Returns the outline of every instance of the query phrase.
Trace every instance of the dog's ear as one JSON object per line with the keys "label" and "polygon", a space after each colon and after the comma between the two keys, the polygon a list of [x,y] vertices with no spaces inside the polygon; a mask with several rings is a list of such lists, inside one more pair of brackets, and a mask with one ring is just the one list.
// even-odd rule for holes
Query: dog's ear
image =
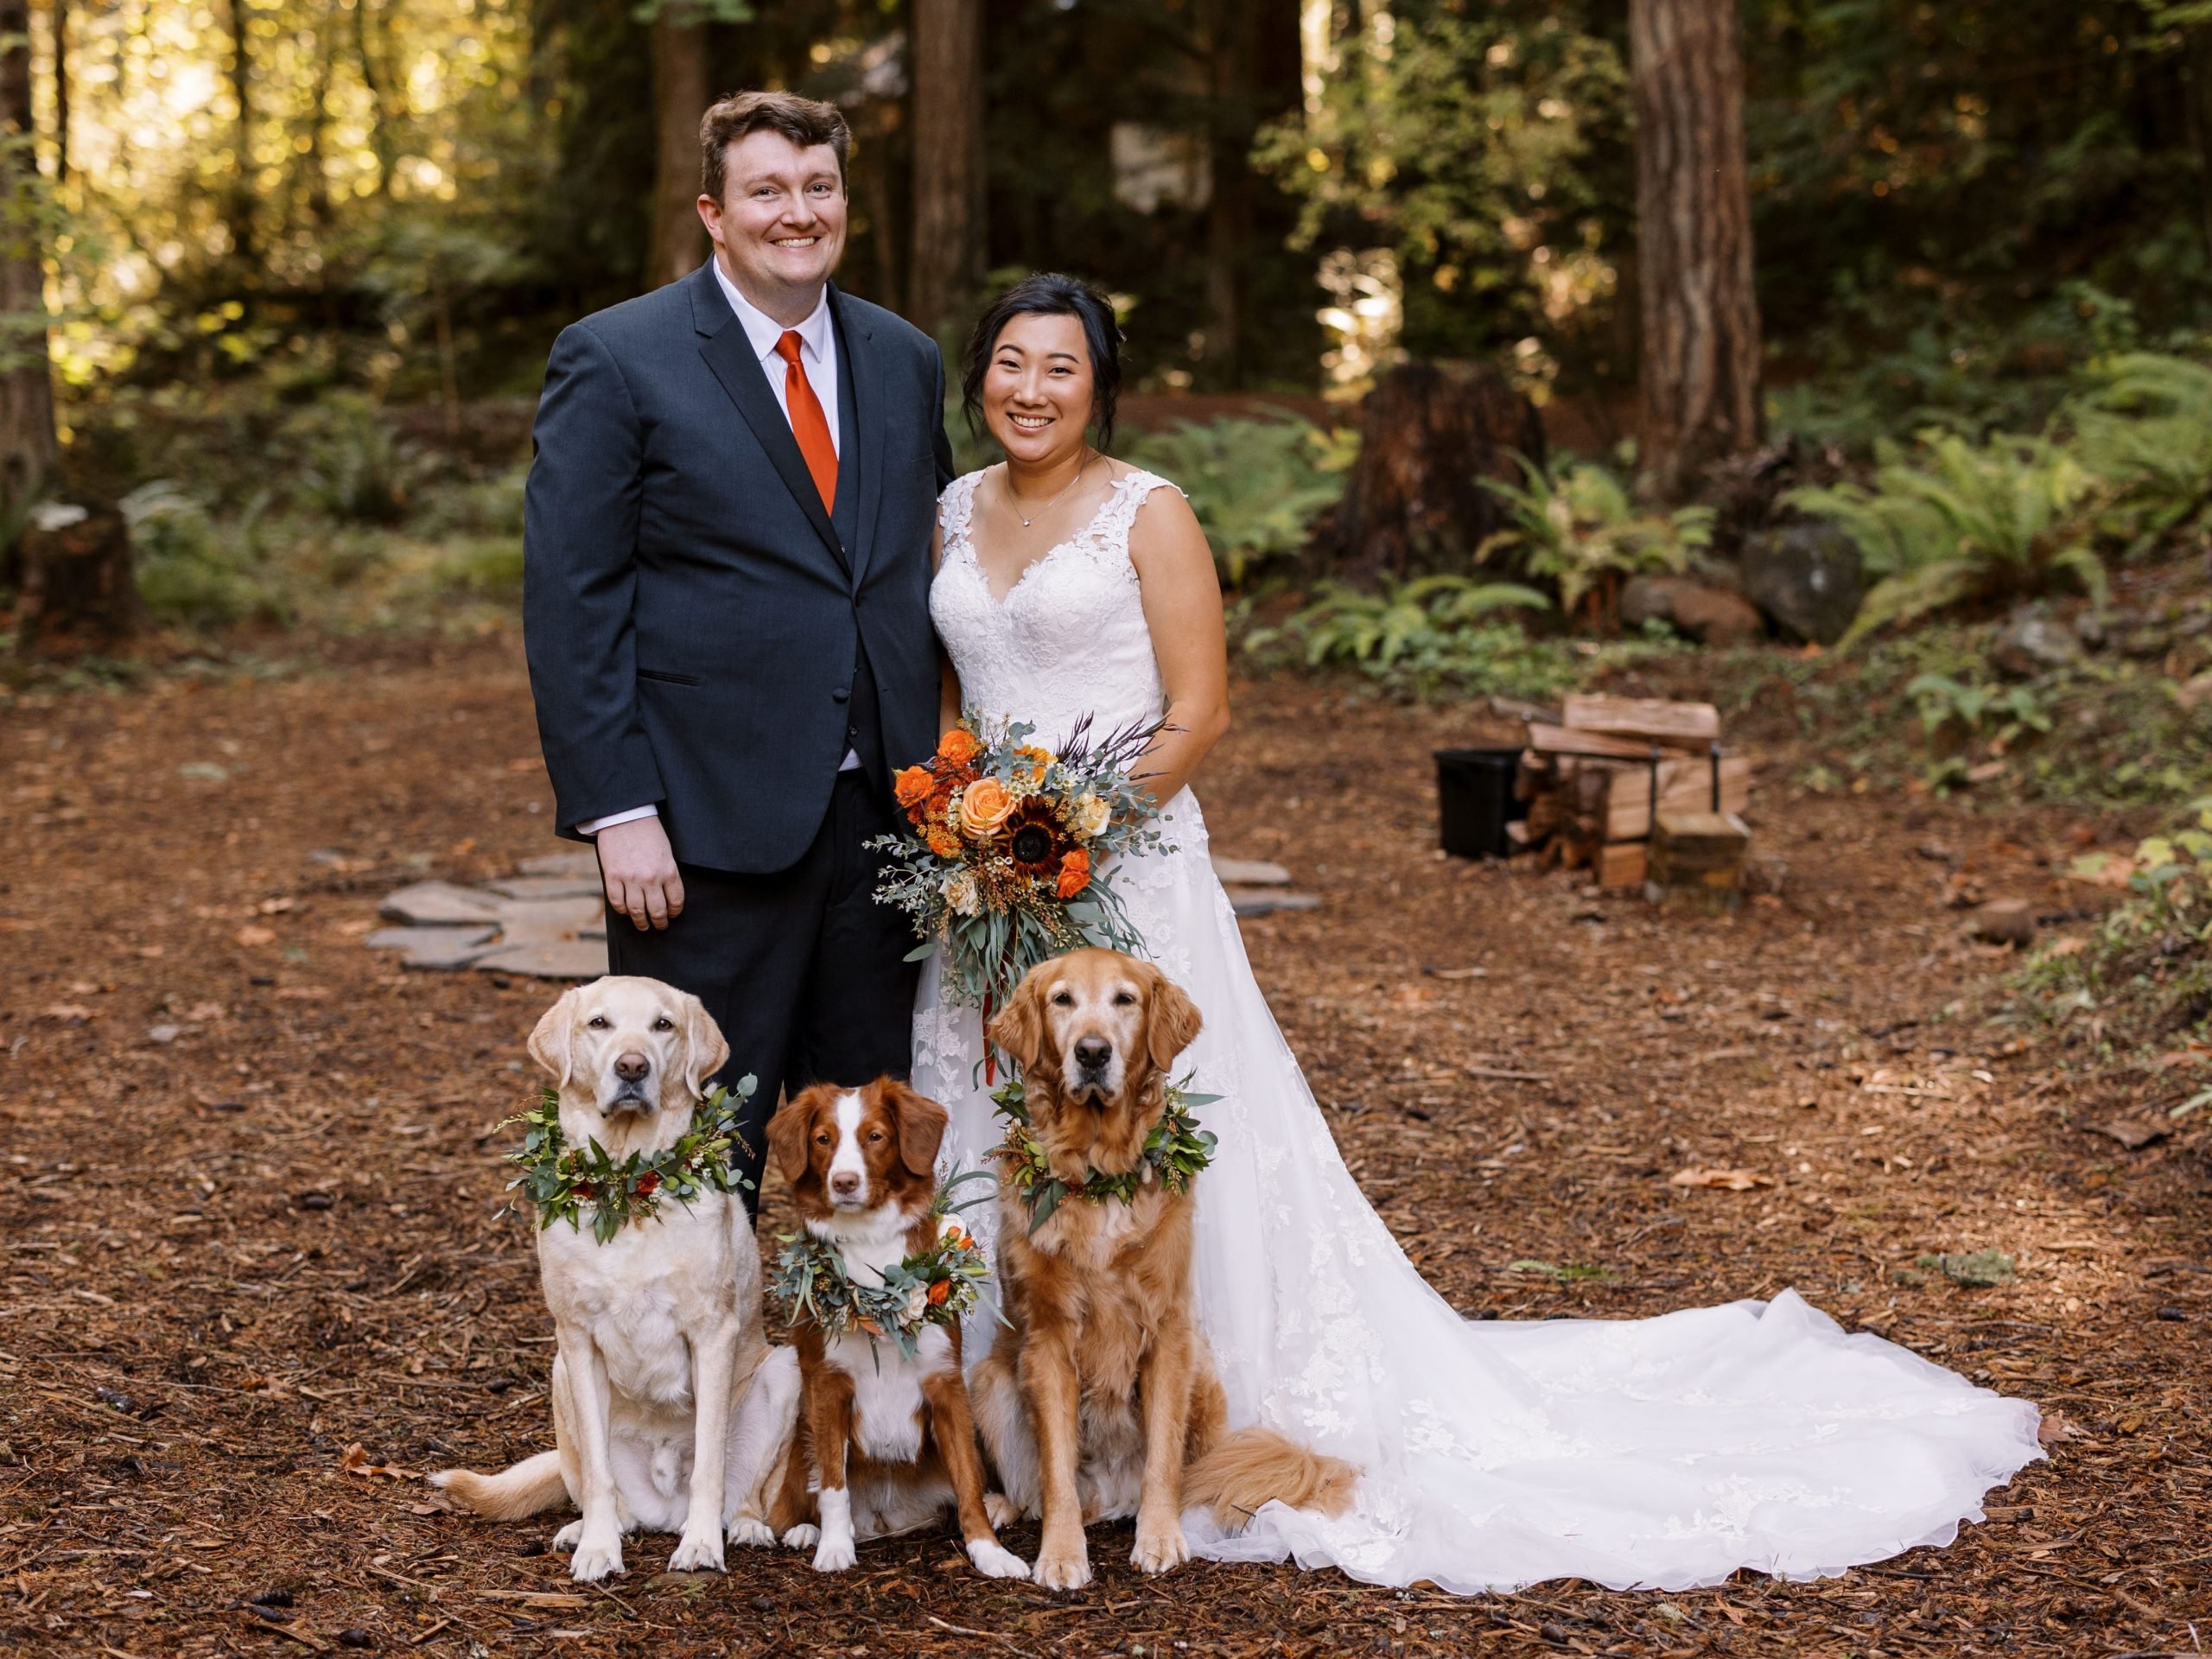
{"label": "dog's ear", "polygon": [[1195,1003],[1182,988],[1154,969],[1151,973],[1146,995],[1147,1012],[1146,1040],[1149,1058],[1154,1068],[1165,1072],[1195,1039],[1201,1028],[1201,1016]]}
{"label": "dog's ear", "polygon": [[1005,1052],[1019,1072],[1026,1077],[1034,1073],[1044,1053],[1047,1033],[1044,1006],[1046,980],[1054,964],[1048,962],[1032,969],[1019,983],[1006,1008],[990,1023],[986,1036]]}
{"label": "dog's ear", "polygon": [[573,1071],[572,1044],[575,1012],[582,988],[573,988],[564,993],[542,1014],[528,1041],[528,1052],[537,1063],[555,1077],[556,1089],[566,1089]]}
{"label": "dog's ear", "polygon": [[931,1173],[950,1120],[946,1108],[896,1079],[887,1077],[877,1085],[894,1119],[898,1130],[902,1162],[910,1173],[924,1176]]}
{"label": "dog's ear", "polygon": [[679,993],[685,1047],[684,1076],[691,1099],[700,1099],[705,1095],[707,1080],[721,1069],[729,1058],[730,1049],[717,1024],[696,996]]}
{"label": "dog's ear", "polygon": [[816,1107],[823,1092],[823,1085],[816,1085],[787,1102],[767,1124],[766,1132],[769,1150],[787,1184],[796,1184],[808,1172],[810,1159],[808,1142],[815,1118]]}

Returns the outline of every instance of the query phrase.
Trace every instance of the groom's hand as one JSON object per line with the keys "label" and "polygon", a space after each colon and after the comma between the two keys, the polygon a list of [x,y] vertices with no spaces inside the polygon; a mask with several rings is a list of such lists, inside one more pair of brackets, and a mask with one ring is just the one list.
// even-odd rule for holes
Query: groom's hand
{"label": "groom's hand", "polygon": [[683,888],[664,827],[657,815],[606,827],[594,837],[607,900],[613,908],[628,916],[639,931],[664,928],[683,911]]}

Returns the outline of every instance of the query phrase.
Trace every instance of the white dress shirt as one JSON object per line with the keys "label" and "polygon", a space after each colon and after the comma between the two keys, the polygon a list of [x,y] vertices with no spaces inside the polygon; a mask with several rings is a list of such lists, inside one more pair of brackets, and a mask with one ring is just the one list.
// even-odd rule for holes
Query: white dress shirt
{"label": "white dress shirt", "polygon": [[[829,309],[826,286],[812,313],[795,327],[801,339],[801,364],[825,417],[833,449],[841,452],[836,334]],[[750,302],[724,270],[718,257],[710,261],[716,282],[733,309],[759,359],[779,409],[790,419],[786,387],[788,365],[777,349],[785,327]],[[657,804],[647,804],[578,823],[578,832],[588,836],[617,824],[658,815]],[[856,753],[849,749],[839,770],[855,770],[861,765]]]}

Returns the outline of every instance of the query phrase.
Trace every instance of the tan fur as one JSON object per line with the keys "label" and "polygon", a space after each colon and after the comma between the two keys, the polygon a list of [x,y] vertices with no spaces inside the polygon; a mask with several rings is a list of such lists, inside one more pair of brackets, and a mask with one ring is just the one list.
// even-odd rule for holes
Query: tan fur
{"label": "tan fur", "polygon": [[[582,1514],[553,1541],[573,1550],[572,1575],[590,1581],[623,1570],[622,1536],[639,1529],[682,1532],[671,1570],[721,1569],[725,1541],[771,1542],[762,1511],[797,1410],[799,1380],[796,1355],[767,1348],[761,1314],[759,1250],[741,1200],[712,1191],[624,1227],[602,1245],[589,1230],[559,1222],[536,1233],[542,1284],[556,1328],[551,1389],[556,1446],[493,1477],[456,1469],[430,1477],[460,1504],[502,1520],[538,1512],[569,1498]],[[571,1146],[595,1139],[614,1160],[663,1151],[686,1132],[706,1081],[728,1058],[725,1039],[698,1000],[650,978],[609,976],[566,992],[539,1020],[529,1051],[555,1079],[563,1133]]]}
{"label": "tan fur", "polygon": [[[1191,1497],[1233,1517],[1274,1497],[1335,1515],[1347,1503],[1357,1471],[1265,1430],[1224,1434],[1225,1398],[1193,1311],[1191,1276],[1194,1206],[1190,1191],[1171,1195],[1154,1184],[1141,1186],[1131,1205],[1069,1198],[1033,1234],[1025,1204],[1010,1185],[1002,1189],[999,1269],[1007,1320],[970,1382],[978,1427],[1014,1510],[1042,1517],[1045,1533],[1033,1576],[1049,1588],[1078,1588],[1090,1579],[1083,1527],[1091,1520],[1135,1515],[1135,1566],[1154,1573],[1188,1559],[1179,1515]],[[1033,1131],[1054,1173],[1071,1183],[1133,1169],[1162,1112],[1169,1068],[1199,1031],[1200,1014],[1187,995],[1151,965],[1108,950],[1082,950],[1040,965],[1026,977],[990,1033],[1021,1071]],[[1105,1043],[1111,1060],[1087,1070],[1079,1055]]]}

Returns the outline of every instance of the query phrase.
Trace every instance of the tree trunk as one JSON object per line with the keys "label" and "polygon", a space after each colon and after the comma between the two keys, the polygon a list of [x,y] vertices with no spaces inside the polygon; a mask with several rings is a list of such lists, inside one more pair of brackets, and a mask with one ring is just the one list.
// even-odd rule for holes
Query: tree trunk
{"label": "tree trunk", "polygon": [[372,105],[370,145],[377,162],[376,192],[378,196],[388,196],[396,155],[396,139],[392,129],[394,119],[387,82],[372,40],[371,0],[356,0],[351,8],[357,64]]}
{"label": "tree trunk", "polygon": [[248,14],[249,0],[229,0],[228,14],[232,38],[229,75],[237,118],[235,166],[225,200],[224,218],[234,259],[249,268],[257,262],[257,246],[253,223],[255,190],[252,149],[251,60]]}
{"label": "tree trunk", "polygon": [[708,242],[696,206],[702,176],[701,120],[709,102],[706,26],[689,7],[664,3],[655,16],[652,25],[657,139],[652,219],[643,285],[650,289],[679,279],[700,266]]}
{"label": "tree trunk", "polygon": [[1212,379],[1221,386],[1235,389],[1243,383],[1242,325],[1246,283],[1245,264],[1253,232],[1251,149],[1257,124],[1255,92],[1260,41],[1258,0],[1209,0],[1207,17],[1207,70],[1211,99],[1210,164],[1211,188],[1207,222],[1207,324],[1204,357]]}
{"label": "tree trunk", "polygon": [[1760,346],[1743,127],[1743,72],[1736,0],[1630,0],[1629,22],[1637,137],[1638,278],[1641,307],[1642,459],[1662,498],[1677,498],[1696,470],[1712,461],[1756,448],[1761,435]]}
{"label": "tree trunk", "polygon": [[982,0],[913,0],[912,79],[914,175],[909,321],[930,334],[959,314],[980,290],[984,270],[983,10]]}
{"label": "tree trunk", "polygon": [[1494,366],[1473,363],[1415,361],[1386,373],[1360,406],[1361,448],[1340,500],[1317,528],[1310,550],[1338,573],[1357,580],[1402,579],[1417,572],[1469,570],[1483,539],[1503,524],[1503,504],[1479,481],[1486,478],[1520,486],[1527,481],[1516,454],[1541,467],[1547,460],[1544,433],[1535,407]]}
{"label": "tree trunk", "polygon": [[54,59],[53,73],[55,117],[54,128],[57,188],[67,183],[69,173],[70,114],[68,60],[67,0],[52,0],[52,25]]}
{"label": "tree trunk", "polygon": [[[129,531],[122,513],[112,507],[95,510],[48,504],[36,510],[22,538],[22,594],[17,616],[20,650],[70,640],[106,643],[130,632],[141,619],[141,607],[132,573]],[[0,4],[0,20],[4,20],[6,7]]]}
{"label": "tree trunk", "polygon": [[[51,385],[35,160],[28,148],[0,147],[0,545],[12,543],[58,461],[58,447]],[[12,141],[32,131],[33,111],[28,0],[0,0],[0,135]]]}

